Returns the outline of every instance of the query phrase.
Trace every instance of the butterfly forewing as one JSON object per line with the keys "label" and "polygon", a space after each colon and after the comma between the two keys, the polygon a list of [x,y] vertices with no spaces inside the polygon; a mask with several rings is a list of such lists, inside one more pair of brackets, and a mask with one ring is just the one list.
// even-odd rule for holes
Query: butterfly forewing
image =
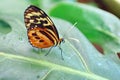
{"label": "butterfly forewing", "polygon": [[53,46],[55,46],[61,42],[61,39],[59,39],[59,36],[56,28],[53,22],[52,21],[45,12],[37,7],[33,6],[28,7],[25,11],[24,16],[24,18],[25,24],[28,31],[27,32],[29,41],[34,47],[43,48],[47,48]]}

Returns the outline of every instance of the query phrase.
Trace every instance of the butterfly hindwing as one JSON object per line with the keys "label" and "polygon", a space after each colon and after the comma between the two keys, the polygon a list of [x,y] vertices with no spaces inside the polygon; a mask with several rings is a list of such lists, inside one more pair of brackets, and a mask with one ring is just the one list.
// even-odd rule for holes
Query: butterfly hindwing
{"label": "butterfly hindwing", "polygon": [[32,45],[33,46],[39,48],[45,48],[49,47],[54,46],[54,38],[52,39],[49,35],[44,32],[45,31],[40,30],[40,28],[36,28],[38,27],[34,28],[28,31],[28,35],[29,41]]}

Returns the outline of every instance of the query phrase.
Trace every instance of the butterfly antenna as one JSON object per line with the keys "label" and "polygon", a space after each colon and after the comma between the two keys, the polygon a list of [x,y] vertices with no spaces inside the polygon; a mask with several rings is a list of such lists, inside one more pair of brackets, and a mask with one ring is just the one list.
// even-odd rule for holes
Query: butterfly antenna
{"label": "butterfly antenna", "polygon": [[[75,26],[76,24],[77,26],[77,22],[75,22],[73,26],[66,32],[67,33],[63,35],[64,38],[68,32],[70,32]],[[80,41],[78,39],[74,38],[66,38],[72,40],[73,40],[79,43]]]}
{"label": "butterfly antenna", "polygon": [[65,37],[67,33],[71,31],[75,26],[77,23],[76,21],[71,28],[62,36]]}

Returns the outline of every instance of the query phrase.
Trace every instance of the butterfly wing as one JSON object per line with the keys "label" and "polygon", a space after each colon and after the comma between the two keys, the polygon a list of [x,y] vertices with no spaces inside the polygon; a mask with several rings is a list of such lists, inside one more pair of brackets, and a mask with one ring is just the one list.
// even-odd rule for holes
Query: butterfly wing
{"label": "butterfly wing", "polygon": [[33,46],[41,48],[45,48],[53,46],[58,44],[59,38],[59,36],[56,28],[52,21],[44,11],[35,6],[32,6],[32,5],[26,9],[24,13],[24,19],[26,27],[28,31],[28,37],[30,42]]}

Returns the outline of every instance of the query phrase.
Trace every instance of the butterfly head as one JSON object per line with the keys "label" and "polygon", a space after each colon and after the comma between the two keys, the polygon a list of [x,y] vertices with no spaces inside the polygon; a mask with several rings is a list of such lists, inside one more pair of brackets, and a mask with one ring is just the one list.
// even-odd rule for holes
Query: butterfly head
{"label": "butterfly head", "polygon": [[65,42],[64,38],[60,38],[62,39],[59,39],[59,43],[60,45],[62,41],[64,43]]}

